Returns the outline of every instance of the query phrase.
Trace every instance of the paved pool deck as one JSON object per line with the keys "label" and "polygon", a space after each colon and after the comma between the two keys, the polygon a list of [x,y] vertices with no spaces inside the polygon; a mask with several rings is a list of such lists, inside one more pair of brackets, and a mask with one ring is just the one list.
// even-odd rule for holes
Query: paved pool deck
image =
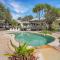
{"label": "paved pool deck", "polygon": [[13,52],[9,49],[8,44],[10,39],[8,35],[9,34],[4,33],[6,32],[1,31],[0,34],[0,60],[8,60],[8,57],[7,56],[3,56],[3,54],[9,53]]}
{"label": "paved pool deck", "polygon": [[60,51],[56,50],[54,47],[47,45],[49,46],[45,45],[47,46],[40,47],[39,49],[36,49],[38,54],[41,53],[42,53],[43,59],[39,59],[42,60],[60,60]]}
{"label": "paved pool deck", "polygon": [[[36,49],[37,53],[42,53],[43,59],[40,60],[60,60],[60,51],[59,50],[54,48],[54,47],[47,45],[48,46],[38,47],[40,48]],[[11,53],[11,51],[8,46],[8,42],[10,41],[10,38],[8,34],[4,31],[0,31],[0,60],[8,60],[8,57],[4,56],[2,56],[2,54],[9,53]],[[53,34],[54,36],[59,37],[60,36],[60,32],[57,32]]]}

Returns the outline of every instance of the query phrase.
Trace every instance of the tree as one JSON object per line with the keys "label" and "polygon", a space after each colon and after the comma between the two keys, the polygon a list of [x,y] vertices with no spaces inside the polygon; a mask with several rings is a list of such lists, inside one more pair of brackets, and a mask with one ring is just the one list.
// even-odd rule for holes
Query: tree
{"label": "tree", "polygon": [[5,20],[5,29],[7,24],[9,25],[10,21],[11,21],[12,17],[10,13],[10,10],[5,6],[3,5],[5,4],[0,3],[0,20]]}
{"label": "tree", "polygon": [[35,13],[37,13],[37,16],[35,17],[38,17],[38,12],[35,6],[32,11]]}
{"label": "tree", "polygon": [[59,9],[51,6],[47,4],[44,5],[46,6],[45,9],[46,14],[45,12],[46,23],[47,23],[49,27],[48,26],[48,30],[52,30],[52,24],[60,15],[59,16],[60,13],[58,13],[59,11]]}
{"label": "tree", "polygon": [[33,16],[31,15],[27,15],[29,16],[24,16],[26,17],[22,18],[22,20],[27,21],[31,20],[32,18],[33,20]]}
{"label": "tree", "polygon": [[12,19],[10,23],[13,28],[14,26],[14,28],[18,26],[18,22],[13,19],[13,21]]}
{"label": "tree", "polygon": [[46,22],[47,23],[49,27],[48,26],[48,30],[52,30],[52,24],[59,16],[60,18],[60,9],[54,7],[48,4],[38,4],[33,8],[33,12],[38,14],[39,19],[39,21],[41,16],[40,15],[41,11],[45,13],[44,15]]}
{"label": "tree", "polygon": [[44,5],[45,4],[37,4],[33,9],[33,11],[35,14],[36,12],[39,19],[40,20],[41,15],[40,17],[41,10],[43,13]]}
{"label": "tree", "polygon": [[17,20],[22,20],[21,16],[20,18],[19,16]]}
{"label": "tree", "polygon": [[6,9],[5,15],[6,17],[5,21],[8,23],[10,23],[10,22],[12,19],[12,17],[9,9]]}
{"label": "tree", "polygon": [[1,3],[0,4],[0,20],[6,19],[5,18],[5,10],[6,10],[5,6]]}

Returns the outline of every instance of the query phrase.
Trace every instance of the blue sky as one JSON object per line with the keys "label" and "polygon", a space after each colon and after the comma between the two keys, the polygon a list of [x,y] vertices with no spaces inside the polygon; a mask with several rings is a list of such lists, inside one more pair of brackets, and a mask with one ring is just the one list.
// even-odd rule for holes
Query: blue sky
{"label": "blue sky", "polygon": [[31,15],[35,16],[35,15],[32,11],[33,8],[36,4],[41,3],[45,3],[49,4],[58,8],[60,8],[60,0],[0,0],[0,2],[1,2],[7,6],[10,10],[13,17],[15,19],[19,17],[21,17],[27,15]]}

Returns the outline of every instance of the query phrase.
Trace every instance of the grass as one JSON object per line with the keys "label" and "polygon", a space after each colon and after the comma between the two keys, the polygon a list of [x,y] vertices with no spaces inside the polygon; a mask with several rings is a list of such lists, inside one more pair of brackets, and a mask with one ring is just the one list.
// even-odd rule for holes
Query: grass
{"label": "grass", "polygon": [[44,30],[39,33],[48,34],[52,34],[52,32],[47,30]]}

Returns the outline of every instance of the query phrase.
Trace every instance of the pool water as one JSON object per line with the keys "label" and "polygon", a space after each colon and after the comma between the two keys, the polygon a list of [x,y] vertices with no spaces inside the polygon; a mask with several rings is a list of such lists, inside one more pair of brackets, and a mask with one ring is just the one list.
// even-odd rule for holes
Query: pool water
{"label": "pool water", "polygon": [[38,34],[31,33],[27,32],[23,32],[19,33],[14,33],[15,35],[15,39],[21,43],[26,43],[27,45],[34,46],[39,46],[46,45],[51,42],[54,41],[54,38],[50,36],[45,36]]}

